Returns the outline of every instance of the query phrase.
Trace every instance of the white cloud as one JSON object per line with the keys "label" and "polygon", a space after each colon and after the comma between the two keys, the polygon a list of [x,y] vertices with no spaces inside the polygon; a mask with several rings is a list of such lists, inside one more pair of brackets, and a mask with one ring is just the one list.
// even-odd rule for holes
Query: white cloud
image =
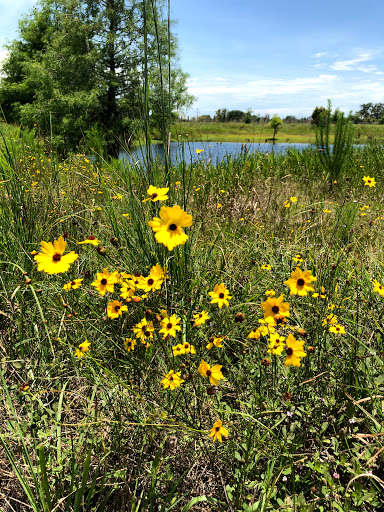
{"label": "white cloud", "polygon": [[361,75],[357,76],[338,74],[320,74],[316,76],[304,76],[299,78],[285,79],[260,79],[238,80],[230,78],[217,80],[217,77],[192,77],[188,82],[188,88],[190,93],[197,97],[197,101],[189,111],[189,115],[196,115],[197,108],[200,114],[213,114],[218,108],[239,109],[245,111],[249,106],[254,111],[262,114],[267,113],[288,114],[309,116],[316,106],[326,106],[328,97],[333,101],[333,106],[345,111],[356,110],[360,104],[370,101],[375,102],[384,101],[384,78],[376,75],[372,80],[366,79],[362,80]]}
{"label": "white cloud", "polygon": [[320,52],[316,53],[313,57],[312,55],[312,58],[318,58],[328,55],[328,52]]}
{"label": "white cloud", "polygon": [[374,56],[372,52],[366,52],[360,53],[354,58],[345,60],[338,60],[331,64],[330,68],[337,71],[351,71],[356,70],[366,72],[371,72],[377,69],[377,66],[373,65],[365,66],[359,66],[360,63],[369,61],[373,60]]}
{"label": "white cloud", "polygon": [[282,79],[263,79],[259,80],[255,79],[241,82],[230,79],[224,81],[220,80],[219,84],[216,77],[202,79],[192,78],[188,80],[188,88],[190,93],[197,96],[206,95],[210,95],[214,96],[222,94],[229,94],[235,97],[248,97],[253,98],[278,95],[294,94],[294,95],[309,91],[313,92],[322,90],[324,86],[333,82],[337,79],[336,75],[319,75],[318,77],[298,78],[288,80]]}

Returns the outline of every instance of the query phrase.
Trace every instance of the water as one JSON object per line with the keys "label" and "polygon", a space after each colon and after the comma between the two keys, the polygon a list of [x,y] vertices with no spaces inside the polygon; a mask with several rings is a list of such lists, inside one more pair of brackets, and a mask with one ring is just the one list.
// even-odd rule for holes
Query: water
{"label": "water", "polygon": [[[193,162],[201,160],[219,162],[226,158],[227,155],[235,155],[245,151],[252,153],[256,152],[267,153],[283,153],[292,148],[302,150],[312,146],[313,145],[303,143],[291,144],[252,143],[216,142],[189,142],[185,143],[177,142],[170,143],[170,160],[173,165],[183,160],[183,151],[187,162]],[[139,148],[131,154],[123,153],[119,154],[121,159],[127,159],[135,162],[144,160],[142,150]],[[162,144],[152,144],[153,158],[159,157],[160,161],[164,159],[164,148]],[[204,150],[197,153],[196,150]]]}

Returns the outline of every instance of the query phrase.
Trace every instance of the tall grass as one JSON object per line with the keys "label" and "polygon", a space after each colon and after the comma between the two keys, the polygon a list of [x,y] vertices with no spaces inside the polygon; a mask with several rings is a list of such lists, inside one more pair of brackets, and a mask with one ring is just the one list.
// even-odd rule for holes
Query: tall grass
{"label": "tall grass", "polygon": [[[1,387],[3,403],[0,434],[2,478],[1,509],[21,511],[183,511],[351,510],[374,511],[383,508],[383,297],[372,281],[384,282],[382,228],[383,216],[384,148],[380,143],[354,149],[331,191],[317,150],[290,150],[285,155],[243,153],[216,163],[204,158],[172,165],[152,157],[148,130],[143,142],[143,163],[92,158],[80,153],[62,161],[37,139],[15,138],[8,126],[1,148],[0,219],[0,313]],[[159,289],[126,303],[129,310],[117,319],[108,318],[107,307],[110,300],[120,300],[120,284],[103,297],[91,283],[103,269],[147,276],[155,264],[166,267],[167,278]],[[285,356],[268,353],[269,335],[248,336],[259,328],[268,289],[290,304],[289,323],[275,326],[282,336],[305,340],[305,355],[299,367],[285,367]],[[165,205],[179,205],[194,218],[186,243],[170,251],[156,240],[147,222],[159,215],[159,203],[145,200],[149,184],[170,187]],[[33,251],[40,251],[40,242],[56,240],[61,234],[79,257],[65,274],[49,275],[37,269]],[[298,264],[316,276],[315,291],[305,296],[291,295],[285,283]],[[135,338],[132,328],[143,319],[154,322],[155,334],[147,348],[138,340],[133,351],[125,349],[126,338]],[[224,378],[215,386],[197,370],[202,360],[222,366]],[[181,329],[175,338],[159,333],[164,313],[179,317]],[[220,310],[207,293],[223,282],[232,297]],[[171,392],[160,384],[171,368],[185,381]],[[221,444],[207,435],[219,418],[229,433]],[[325,321],[335,314],[346,334],[333,334]],[[174,355],[172,347],[179,343],[194,345],[195,354]],[[207,310],[210,320],[198,327],[193,316]],[[77,245],[91,234],[100,241],[99,246]],[[87,339],[91,349],[78,359],[76,349]],[[83,278],[80,288],[64,291],[64,284]],[[143,87],[143,112],[146,108],[150,69]],[[363,175],[376,178],[376,188],[364,186]],[[208,347],[213,338],[222,338],[221,346]],[[153,2],[144,3],[149,12]]]}

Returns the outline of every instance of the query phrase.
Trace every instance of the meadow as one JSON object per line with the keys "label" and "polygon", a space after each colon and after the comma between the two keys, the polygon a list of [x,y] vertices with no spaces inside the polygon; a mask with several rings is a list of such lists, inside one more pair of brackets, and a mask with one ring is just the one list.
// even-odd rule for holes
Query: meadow
{"label": "meadow", "polygon": [[[268,126],[268,122],[264,123],[261,120],[259,124],[252,123],[248,124],[241,122],[210,122],[180,121],[173,126],[172,133],[173,140],[178,140],[179,136],[185,137],[192,141],[239,142],[246,142],[263,143],[265,140],[273,137],[273,129]],[[278,143],[307,143],[314,144],[316,140],[315,128],[309,123],[284,123],[280,128],[276,136]],[[367,144],[383,138],[384,134],[384,125],[364,124],[355,124],[353,127],[353,144]],[[333,142],[334,132],[334,124],[331,128],[331,134],[330,141]]]}
{"label": "meadow", "polygon": [[243,153],[215,165],[201,154],[198,162],[175,165],[153,160],[149,148],[143,147],[143,160],[132,164],[79,152],[62,161],[46,142],[4,125],[0,161],[0,349],[1,353],[0,508],[3,512],[106,511],[244,512],[259,511],[375,511],[384,509],[384,409],[383,334],[384,296],[383,221],[384,145],[376,142],[353,150],[335,179],[321,163],[321,151],[290,151],[283,155]]}

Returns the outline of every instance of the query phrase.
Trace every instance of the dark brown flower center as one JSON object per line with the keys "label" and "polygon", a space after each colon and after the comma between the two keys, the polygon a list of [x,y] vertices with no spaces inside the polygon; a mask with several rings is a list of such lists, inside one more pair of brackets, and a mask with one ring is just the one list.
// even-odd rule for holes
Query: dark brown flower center
{"label": "dark brown flower center", "polygon": [[272,312],[276,314],[279,312],[279,306],[276,305],[272,307]]}
{"label": "dark brown flower center", "polygon": [[177,225],[173,223],[169,225],[169,230],[174,231],[177,229]]}
{"label": "dark brown flower center", "polygon": [[133,343],[129,341],[128,343],[127,341],[127,345],[129,348],[132,344]]}
{"label": "dark brown flower center", "polygon": [[156,198],[158,195],[157,193],[153,193],[150,197],[152,200]]}
{"label": "dark brown flower center", "polygon": [[173,381],[173,376],[170,376],[169,379],[171,381]]}
{"label": "dark brown flower center", "polygon": [[168,323],[167,325],[167,329],[171,329],[173,327],[172,323]]}
{"label": "dark brown flower center", "polygon": [[297,285],[300,286],[304,286],[305,282],[304,279],[300,278],[297,280]]}
{"label": "dark brown flower center", "polygon": [[116,305],[114,308],[117,313],[120,309],[120,305]]}
{"label": "dark brown flower center", "polygon": [[189,344],[187,343],[185,343],[184,346],[185,349],[188,349],[189,348]]}
{"label": "dark brown flower center", "polygon": [[72,286],[75,286],[76,284],[75,280],[74,282],[73,280],[71,283]]}
{"label": "dark brown flower center", "polygon": [[224,297],[224,293],[220,293],[219,296],[220,299],[223,299]]}
{"label": "dark brown flower center", "polygon": [[88,240],[96,240],[96,237],[94,235],[90,235],[89,237],[88,235]]}
{"label": "dark brown flower center", "polygon": [[53,256],[53,261],[57,262],[61,260],[61,254],[57,253],[56,252]]}
{"label": "dark brown flower center", "polygon": [[105,278],[104,277],[101,281],[101,285],[105,286],[107,283],[107,279]]}
{"label": "dark brown flower center", "polygon": [[218,426],[216,426],[215,429],[216,432],[219,432],[220,431],[220,427]]}
{"label": "dark brown flower center", "polygon": [[209,377],[213,374],[212,373],[211,370],[207,370],[206,372],[206,376]]}
{"label": "dark brown flower center", "polygon": [[150,336],[150,331],[145,331],[144,334],[147,338],[148,337]]}
{"label": "dark brown flower center", "polygon": [[154,284],[154,280],[151,278],[149,279],[148,280],[148,285],[152,286]]}
{"label": "dark brown flower center", "polygon": [[290,356],[293,354],[293,349],[289,347],[287,347],[286,349],[286,353],[289,357]]}

